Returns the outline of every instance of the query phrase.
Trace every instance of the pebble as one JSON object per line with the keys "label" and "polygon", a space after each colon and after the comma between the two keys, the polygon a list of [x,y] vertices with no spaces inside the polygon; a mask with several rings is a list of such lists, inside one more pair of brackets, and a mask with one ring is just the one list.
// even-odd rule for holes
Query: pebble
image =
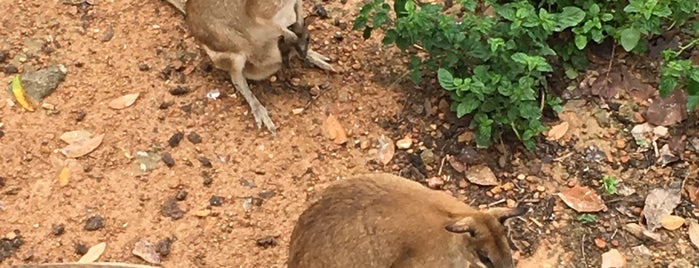
{"label": "pebble", "polygon": [[188,142],[189,141],[193,144],[198,144],[202,142],[202,137],[197,133],[193,131],[187,135]]}
{"label": "pebble", "polygon": [[220,196],[215,196],[215,195],[211,197],[209,201],[211,206],[221,206],[224,202],[225,201],[224,197]]}
{"label": "pebble", "polygon": [[501,186],[504,191],[509,191],[513,190],[515,186],[514,185],[512,182],[508,182],[506,183]]}
{"label": "pebble", "polygon": [[536,189],[538,192],[545,192],[546,190],[547,189],[543,186],[537,186]]}
{"label": "pebble", "polygon": [[412,139],[409,137],[405,137],[405,138],[398,140],[395,143],[397,148],[398,147],[400,149],[407,149],[411,147],[412,145]]}
{"label": "pebble", "polygon": [[52,230],[52,234],[56,236],[58,236],[64,233],[65,231],[65,225],[63,224],[56,224],[58,225],[53,225]]}
{"label": "pebble", "polygon": [[101,216],[97,215],[88,218],[85,223],[84,228],[85,230],[90,231],[95,231],[103,228],[104,226],[104,220]]}
{"label": "pebble", "polygon": [[173,148],[178,146],[180,142],[184,137],[184,133],[182,132],[176,132],[176,133],[172,135],[168,141],[169,146]]}
{"label": "pebble", "polygon": [[617,139],[615,143],[615,147],[618,149],[624,149],[626,146],[627,145],[625,140],[623,139]]}
{"label": "pebble", "polygon": [[161,157],[161,160],[169,167],[173,167],[175,164],[175,162],[173,158],[169,152],[165,152]]}

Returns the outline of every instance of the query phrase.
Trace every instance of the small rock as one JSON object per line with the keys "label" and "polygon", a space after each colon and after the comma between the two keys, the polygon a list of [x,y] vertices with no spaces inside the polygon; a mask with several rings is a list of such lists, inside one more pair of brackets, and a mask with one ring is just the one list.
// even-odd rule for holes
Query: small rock
{"label": "small rock", "polygon": [[620,149],[624,149],[626,146],[626,141],[623,139],[617,139],[615,143],[615,148]]}
{"label": "small rock", "polygon": [[0,188],[2,188],[6,185],[7,179],[4,177],[0,176]]}
{"label": "small rock", "polygon": [[150,66],[149,65],[145,63],[140,63],[138,67],[140,71],[148,71],[150,70]]}
{"label": "small rock", "polygon": [[184,133],[182,132],[176,132],[176,133],[172,135],[168,141],[169,146],[173,148],[179,145],[180,141],[184,138]]}
{"label": "small rock", "polygon": [[327,11],[322,4],[316,4],[313,8],[313,13],[322,19],[324,19],[328,18],[328,14]]}
{"label": "small rock", "polygon": [[188,192],[184,190],[179,190],[175,197],[176,200],[181,201],[185,200],[188,194]]}
{"label": "small rock", "polygon": [[202,142],[202,140],[201,136],[197,133],[193,131],[187,135],[187,139],[192,143],[194,144],[198,144]]}
{"label": "small rock", "polygon": [[85,230],[90,231],[95,231],[103,228],[104,226],[104,218],[98,215],[96,215],[88,218],[85,223],[84,228]]}
{"label": "small rock", "polygon": [[81,243],[76,243],[74,247],[75,251],[76,254],[81,255],[81,256],[86,254],[88,252],[88,248],[85,244]]}
{"label": "small rock", "polygon": [[9,57],[9,53],[6,51],[0,51],[0,63],[4,63]]}
{"label": "small rock", "polygon": [[219,207],[219,206],[223,205],[224,201],[225,201],[224,197],[214,195],[214,196],[211,197],[209,201],[210,201],[210,205],[213,206]]}
{"label": "small rock", "polygon": [[537,186],[536,189],[538,192],[545,192],[546,190],[547,189],[543,186]]}
{"label": "small rock", "polygon": [[52,234],[56,236],[62,235],[65,231],[65,225],[63,224],[56,224],[58,225],[53,225],[52,230]]}
{"label": "small rock", "polygon": [[412,139],[409,137],[407,137],[396,141],[395,144],[397,148],[402,149],[407,149],[411,147],[412,145]]}
{"label": "small rock", "polygon": [[256,245],[263,248],[268,249],[266,248],[274,247],[278,245],[278,243],[276,240],[276,236],[266,236],[256,240]]}
{"label": "small rock", "polygon": [[21,81],[27,95],[32,99],[36,101],[41,101],[55,91],[59,84],[59,83],[63,81],[67,73],[67,68],[63,65],[54,65],[32,72],[27,72],[21,76]]}
{"label": "small rock", "polygon": [[432,150],[428,149],[426,149],[421,152],[420,156],[425,164],[431,164],[435,162],[435,156]]}
{"label": "small rock", "polygon": [[177,220],[183,217],[184,215],[184,211],[179,207],[177,203],[177,199],[175,198],[170,197],[165,201],[161,207],[161,214],[166,217],[170,217],[173,220]]}
{"label": "small rock", "polygon": [[171,95],[175,96],[179,96],[187,94],[190,91],[188,87],[178,86],[175,87],[170,89],[169,92]]}
{"label": "small rock", "polygon": [[173,158],[169,152],[164,152],[161,157],[163,162],[169,167],[173,167],[175,164],[175,162]]}
{"label": "small rock", "polygon": [[102,38],[102,42],[108,42],[112,39],[114,35],[114,31],[112,26],[110,24],[106,30]]}
{"label": "small rock", "polygon": [[441,176],[434,176],[436,177],[431,177],[427,179],[428,188],[437,189],[444,185],[444,182]]}
{"label": "small rock", "polygon": [[199,162],[201,163],[203,167],[207,168],[211,168],[212,167],[212,163],[211,162],[207,157],[201,156],[202,157],[198,157]]}
{"label": "small rock", "polygon": [[18,73],[18,68],[15,66],[11,64],[7,64],[4,69],[5,74],[10,75]]}
{"label": "small rock", "polygon": [[156,244],[156,251],[160,256],[165,257],[169,255],[171,251],[171,245],[174,243],[175,239],[170,238],[166,238],[161,240]]}

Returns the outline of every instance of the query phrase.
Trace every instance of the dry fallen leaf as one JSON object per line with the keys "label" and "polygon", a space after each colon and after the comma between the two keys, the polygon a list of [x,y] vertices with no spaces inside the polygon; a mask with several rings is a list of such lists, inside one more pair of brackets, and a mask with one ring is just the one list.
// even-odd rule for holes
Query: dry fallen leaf
{"label": "dry fallen leaf", "polygon": [[58,177],[59,185],[62,187],[68,185],[70,177],[70,171],[68,167],[63,167],[59,174],[59,179]]}
{"label": "dry fallen leaf", "polygon": [[477,165],[469,168],[465,173],[467,180],[472,183],[483,186],[491,186],[498,185],[499,181],[493,172],[488,166],[481,165]]}
{"label": "dry fallen leaf", "polygon": [[671,214],[674,209],[681,201],[681,193],[680,189],[664,188],[652,189],[646,198],[643,210],[643,214],[646,220],[646,223],[650,231],[654,231],[659,227],[661,219],[666,216]]}
{"label": "dry fallen leaf", "polygon": [[694,186],[687,184],[686,184],[684,188],[690,201],[696,206],[699,206],[699,187]]}
{"label": "dry fallen leaf", "polygon": [[624,230],[625,230],[636,237],[642,240],[651,240],[659,243],[663,241],[663,236],[659,233],[652,232],[648,230],[644,227],[636,223],[629,223],[625,225],[624,226]]}
{"label": "dry fallen leaf", "polygon": [[695,247],[699,248],[699,224],[698,224],[694,221],[690,221],[689,227],[688,229],[688,233],[690,240]]}
{"label": "dry fallen leaf", "polygon": [[547,140],[558,140],[562,138],[565,135],[569,128],[569,123],[565,121],[555,126],[551,127],[547,134]]}
{"label": "dry fallen leaf", "polygon": [[108,103],[108,106],[113,109],[117,109],[117,110],[126,108],[134,104],[138,97],[139,97],[140,93],[134,93],[132,94],[128,94],[114,99]]}
{"label": "dry fallen leaf", "polygon": [[13,79],[11,85],[12,92],[16,99],[19,104],[26,110],[30,111],[34,111],[34,108],[32,103],[26,94],[26,92],[22,85],[20,75],[16,75]]}
{"label": "dry fallen leaf", "polygon": [[339,145],[346,143],[348,139],[346,132],[339,121],[338,121],[337,117],[332,114],[330,114],[327,118],[325,123],[325,127],[327,135],[327,137],[333,140],[333,142]]}
{"label": "dry fallen leaf", "polygon": [[101,242],[96,245],[92,246],[87,252],[86,254],[82,256],[78,262],[79,263],[90,263],[94,262],[100,258],[100,257],[103,253],[106,247],[106,243],[105,242]]}
{"label": "dry fallen leaf", "polygon": [[685,219],[679,216],[671,215],[666,215],[668,216],[664,216],[660,221],[660,224],[666,229],[671,231],[675,230],[679,228],[684,224],[685,220]]}
{"label": "dry fallen leaf", "polygon": [[395,146],[392,140],[384,135],[381,135],[379,139],[378,140],[379,144],[379,148],[377,153],[377,157],[380,162],[385,165],[387,165],[392,159],[395,153]]}
{"label": "dry fallen leaf", "polygon": [[454,156],[447,155],[447,160],[452,168],[458,172],[459,173],[463,173],[467,168],[465,164]]}
{"label": "dry fallen leaf", "polygon": [[152,264],[158,264],[161,262],[160,256],[156,251],[155,246],[146,239],[141,239],[136,243],[132,252],[135,255]]}
{"label": "dry fallen leaf", "polygon": [[618,250],[614,249],[609,250],[609,251],[602,254],[602,263],[601,267],[604,268],[621,268],[626,266],[626,259]]}
{"label": "dry fallen leaf", "polygon": [[86,155],[94,150],[101,144],[105,134],[101,134],[93,138],[85,140],[81,140],[68,145],[61,149],[60,148],[61,153],[70,158],[77,158]]}
{"label": "dry fallen leaf", "polygon": [[93,134],[88,131],[84,130],[75,130],[73,131],[69,131],[62,134],[61,133],[60,139],[68,144],[69,144],[82,140],[88,139],[93,137]]}
{"label": "dry fallen leaf", "polygon": [[598,195],[592,190],[589,187],[576,185],[575,187],[570,188],[565,191],[558,193],[558,196],[570,207],[578,212],[585,213],[593,212],[597,212],[607,210],[607,208],[600,196]]}

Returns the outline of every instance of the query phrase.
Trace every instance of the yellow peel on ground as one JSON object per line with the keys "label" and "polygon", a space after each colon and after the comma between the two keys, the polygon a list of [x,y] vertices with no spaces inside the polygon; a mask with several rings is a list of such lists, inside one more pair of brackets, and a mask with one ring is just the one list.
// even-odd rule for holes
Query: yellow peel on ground
{"label": "yellow peel on ground", "polygon": [[16,75],[13,80],[12,83],[12,91],[18,103],[26,110],[30,111],[34,111],[33,105],[32,104],[29,100],[23,87],[21,83],[20,75]]}

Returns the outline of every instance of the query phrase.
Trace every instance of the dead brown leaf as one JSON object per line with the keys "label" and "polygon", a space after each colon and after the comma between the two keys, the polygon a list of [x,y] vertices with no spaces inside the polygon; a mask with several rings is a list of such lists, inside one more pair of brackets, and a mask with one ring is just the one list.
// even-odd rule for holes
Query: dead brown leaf
{"label": "dead brown leaf", "polygon": [[610,99],[615,97],[618,93],[622,86],[621,74],[617,71],[612,70],[607,73],[607,70],[605,70],[600,72],[601,74],[594,83],[590,86],[591,94],[595,96],[599,96],[605,99]]}
{"label": "dead brown leaf", "polygon": [[447,156],[447,161],[448,161],[451,167],[459,173],[463,173],[467,168],[465,164],[455,157],[450,155]]}
{"label": "dead brown leaf", "polygon": [[675,230],[679,228],[685,223],[685,219],[679,216],[671,215],[666,215],[668,216],[664,216],[660,221],[660,224],[666,229],[671,231]]}
{"label": "dead brown leaf", "polygon": [[493,172],[488,166],[482,165],[477,165],[469,168],[465,173],[467,180],[472,183],[483,186],[491,186],[498,185],[499,181]]}
{"label": "dead brown leaf", "polygon": [[63,167],[60,172],[58,178],[60,188],[61,187],[68,185],[70,178],[70,169],[66,166],[67,167]]}
{"label": "dead brown leaf", "polygon": [[132,93],[134,94],[129,94],[118,97],[109,102],[108,105],[110,108],[118,110],[126,108],[134,104],[138,97],[139,97],[140,93]]}
{"label": "dead brown leaf", "polygon": [[389,138],[382,134],[378,140],[379,144],[379,148],[377,153],[377,157],[378,159],[382,164],[386,165],[391,161],[394,156],[395,152],[395,146],[393,141]]}
{"label": "dead brown leaf", "polygon": [[578,212],[588,212],[586,213],[604,211],[608,209],[599,195],[598,195],[592,190],[589,187],[576,185],[575,187],[570,188],[565,191],[557,194],[569,207],[570,207]]}
{"label": "dead brown leaf", "polygon": [[686,107],[687,99],[687,95],[685,90],[675,90],[671,95],[665,98],[658,96],[656,96],[648,108],[645,115],[647,122],[657,126],[669,126],[680,122],[686,119],[688,115]]}
{"label": "dead brown leaf", "polygon": [[132,252],[135,255],[152,264],[160,264],[161,261],[160,256],[157,252],[154,245],[145,239],[141,239],[136,243]]}
{"label": "dead brown leaf", "polygon": [[566,133],[568,131],[569,127],[569,123],[565,121],[557,125],[552,127],[551,128],[547,133],[547,140],[552,140],[552,141],[561,139]]}
{"label": "dead brown leaf", "polygon": [[680,189],[665,188],[651,189],[651,191],[646,198],[643,210],[643,214],[646,220],[646,223],[650,231],[655,231],[660,225],[661,218],[671,214],[674,209],[681,201],[681,196]]}
{"label": "dead brown leaf", "polygon": [[347,134],[345,130],[335,115],[331,114],[326,118],[325,126],[326,134],[328,138],[333,140],[333,142],[339,145],[346,143],[348,139]]}
{"label": "dead brown leaf", "polygon": [[96,149],[102,142],[105,134],[101,134],[97,136],[89,139],[83,140],[78,141],[68,145],[61,149],[60,148],[61,153],[67,157],[72,158],[77,158],[86,155]]}
{"label": "dead brown leaf", "polygon": [[621,268],[626,266],[626,260],[625,258],[618,250],[614,249],[610,249],[609,251],[602,254],[602,263],[601,267],[604,268]]}
{"label": "dead brown leaf", "polygon": [[75,131],[70,131],[63,133],[60,137],[61,140],[69,144],[82,140],[88,139],[93,137],[93,134],[88,131],[84,130],[73,130]]}
{"label": "dead brown leaf", "polygon": [[690,221],[689,227],[688,229],[688,233],[690,240],[695,247],[699,248],[699,224],[698,224],[694,221]]}
{"label": "dead brown leaf", "polygon": [[92,263],[99,259],[105,250],[106,248],[106,244],[104,241],[93,246],[88,250],[86,254],[81,257],[78,261],[78,263]]}
{"label": "dead brown leaf", "polygon": [[699,187],[694,186],[692,185],[686,184],[684,188],[690,200],[695,206],[699,206]]}
{"label": "dead brown leaf", "polygon": [[662,242],[663,240],[663,236],[659,233],[655,233],[646,229],[646,228],[636,223],[630,223],[625,225],[624,226],[624,230],[625,230],[631,234],[639,239],[644,240],[651,240],[655,242]]}

